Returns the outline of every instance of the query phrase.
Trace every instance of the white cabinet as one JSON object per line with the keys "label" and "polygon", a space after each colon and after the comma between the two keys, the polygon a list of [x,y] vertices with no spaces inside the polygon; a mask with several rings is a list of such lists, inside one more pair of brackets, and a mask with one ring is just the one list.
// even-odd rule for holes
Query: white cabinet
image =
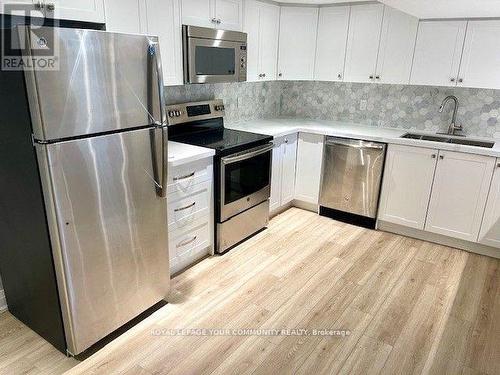
{"label": "white cabinet", "polygon": [[375,77],[376,82],[392,84],[409,84],[414,49],[418,26],[418,19],[393,8],[386,6],[384,12],[380,44],[378,55],[376,72]]}
{"label": "white cabinet", "polygon": [[146,33],[147,27],[145,4],[145,0],[106,0],[105,4],[106,22],[106,31],[142,34]]}
{"label": "white cabinet", "polygon": [[424,228],[436,164],[438,151],[432,149],[395,145],[388,145],[378,216],[379,220],[423,230]]}
{"label": "white cabinet", "polygon": [[248,35],[247,43],[248,45],[248,54],[247,59],[248,63],[247,72],[247,80],[251,81],[272,80],[276,80],[276,71],[278,48],[279,24],[280,10],[277,5],[270,4],[252,0],[247,0],[245,5],[244,30]]}
{"label": "white cabinet", "polygon": [[165,85],[180,85],[183,83],[182,60],[180,8],[179,0],[146,0],[146,5],[147,33],[150,35],[157,35],[159,38],[161,58],[162,60],[163,80]]}
{"label": "white cabinet", "polygon": [[214,0],[181,0],[182,8],[181,6],[182,16],[182,23],[187,25],[191,25],[205,27],[216,27],[216,22],[214,11],[214,7],[215,3]]}
{"label": "white cabinet", "polygon": [[292,80],[309,80],[313,79],[318,17],[318,8],[306,7],[282,7],[281,10],[279,40],[279,52],[278,75],[279,79]]}
{"label": "white cabinet", "polygon": [[283,162],[282,157],[282,151],[280,138],[274,138],[274,146],[272,152],[272,162],[271,181],[270,204],[270,212],[274,212],[281,207],[281,186],[282,166]]}
{"label": "white cabinet", "polygon": [[[45,17],[50,18],[72,20],[99,23],[105,23],[104,0],[45,0]],[[53,11],[47,4],[53,4]]]}
{"label": "white cabinet", "polygon": [[220,29],[240,31],[242,30],[243,17],[243,0],[182,0],[182,23],[184,24],[205,27],[212,27]]}
{"label": "white cabinet", "polygon": [[421,21],[419,25],[410,83],[415,84],[424,85],[456,86],[467,23],[466,21]]}
{"label": "white cabinet", "polygon": [[350,6],[340,6],[338,7],[324,7],[319,9],[318,29],[314,75],[314,79],[326,81],[342,81],[343,77],[348,28],[349,24]]}
{"label": "white cabinet", "polygon": [[180,85],[183,83],[182,60],[182,49],[180,11],[180,0],[107,0],[106,5],[106,28],[108,31],[154,35],[159,37],[161,59],[162,59],[163,80],[165,85]]}
{"label": "white cabinet", "polygon": [[370,4],[368,5],[355,5],[351,7],[345,66],[344,80],[350,82],[374,82],[378,51],[380,39],[380,34],[383,16],[384,6],[381,4]]}
{"label": "white cabinet", "polygon": [[274,142],[272,166],[271,187],[270,208],[270,212],[274,212],[283,206],[291,202],[294,198],[296,169],[297,141],[297,134],[292,134],[281,137],[275,138]]}
{"label": "white cabinet", "polygon": [[490,188],[485,210],[478,241],[483,244],[495,247],[500,248],[500,159],[497,159],[492,181]]}
{"label": "white cabinet", "polygon": [[[212,158],[207,158],[174,166],[169,165],[167,188],[168,214],[169,254],[171,275],[194,263],[201,258],[213,252],[214,214],[213,203],[213,169]],[[182,178],[178,176],[189,176]]]}
{"label": "white cabinet", "polygon": [[316,134],[300,133],[298,138],[295,187],[295,199],[312,204],[318,204],[323,154],[324,136]]}
{"label": "white cabinet", "polygon": [[440,150],[437,164],[425,228],[427,231],[473,242],[477,241],[494,167],[495,158],[486,156]]}
{"label": "white cabinet", "polygon": [[217,28],[227,30],[232,30],[241,31],[243,22],[243,0],[215,0],[215,18],[219,21]]}
{"label": "white cabinet", "polygon": [[460,72],[458,76],[457,85],[463,87],[490,88],[496,89],[500,88],[500,20],[484,20],[482,21],[469,21],[468,23],[466,36],[460,68]]}

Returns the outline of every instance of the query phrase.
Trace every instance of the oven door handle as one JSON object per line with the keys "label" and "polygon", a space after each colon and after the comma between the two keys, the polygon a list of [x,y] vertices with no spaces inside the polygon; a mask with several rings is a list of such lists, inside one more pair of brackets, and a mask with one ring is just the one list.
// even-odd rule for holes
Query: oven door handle
{"label": "oven door handle", "polygon": [[263,146],[260,146],[256,148],[254,148],[250,150],[234,156],[229,156],[221,158],[221,162],[225,165],[227,165],[254,157],[272,150],[274,145],[270,143]]}

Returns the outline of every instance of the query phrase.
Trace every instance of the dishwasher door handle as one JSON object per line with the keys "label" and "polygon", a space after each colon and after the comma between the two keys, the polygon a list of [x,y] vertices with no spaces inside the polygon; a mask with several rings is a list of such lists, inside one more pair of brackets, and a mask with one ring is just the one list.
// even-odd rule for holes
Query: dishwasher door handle
{"label": "dishwasher door handle", "polygon": [[385,148],[385,144],[371,142],[359,141],[353,142],[349,140],[344,141],[339,139],[327,139],[325,143],[327,144],[325,145],[336,146],[342,146],[360,149],[373,149],[382,150]]}

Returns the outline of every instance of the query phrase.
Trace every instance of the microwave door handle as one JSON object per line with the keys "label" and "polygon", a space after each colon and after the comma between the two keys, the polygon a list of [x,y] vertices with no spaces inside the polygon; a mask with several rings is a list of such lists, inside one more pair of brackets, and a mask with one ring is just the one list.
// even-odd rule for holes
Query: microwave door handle
{"label": "microwave door handle", "polygon": [[[149,85],[157,84],[159,115],[161,116],[159,121],[153,117],[154,107],[153,102],[154,98],[151,97],[149,111],[155,126],[152,130],[151,148],[152,150],[154,177],[157,195],[162,198],[166,198],[166,190],[165,186],[166,176],[166,169],[165,165],[167,158],[167,144],[168,138],[167,131],[165,127],[166,121],[166,116],[164,98],[164,93],[162,71],[161,58],[158,50],[159,46],[157,42],[150,41],[148,51],[150,63],[151,61],[150,72],[151,76],[149,80]],[[152,96],[154,91],[153,87],[148,88]],[[157,79],[155,84],[153,83],[155,74]]]}
{"label": "microwave door handle", "polygon": [[256,148],[244,153],[233,156],[225,157],[224,156],[221,160],[224,165],[232,164],[233,163],[251,158],[267,152],[273,149],[274,145],[272,143],[265,145],[266,146]]}

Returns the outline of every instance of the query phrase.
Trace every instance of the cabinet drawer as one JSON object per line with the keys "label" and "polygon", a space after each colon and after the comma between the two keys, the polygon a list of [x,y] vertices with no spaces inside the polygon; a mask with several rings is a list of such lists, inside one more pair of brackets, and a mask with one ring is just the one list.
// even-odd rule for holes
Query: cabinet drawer
{"label": "cabinet drawer", "polygon": [[169,231],[176,230],[183,230],[188,226],[192,224],[199,219],[205,217],[209,217],[210,213],[211,182],[207,181],[192,187],[195,191],[191,194],[187,195],[183,193],[177,192],[173,193],[168,196],[168,225]]}
{"label": "cabinet drawer", "polygon": [[189,226],[189,230],[184,231],[180,230],[177,230],[170,232],[169,247],[170,258],[181,257],[188,257],[190,254],[195,253],[210,246],[210,239],[209,220],[207,216],[206,221],[199,220],[195,226]]}
{"label": "cabinet drawer", "polygon": [[201,182],[208,181],[212,179],[213,172],[212,159],[205,159],[170,168],[168,172],[167,185],[167,190],[168,194],[177,192],[189,194],[195,191],[196,187],[195,185]]}

